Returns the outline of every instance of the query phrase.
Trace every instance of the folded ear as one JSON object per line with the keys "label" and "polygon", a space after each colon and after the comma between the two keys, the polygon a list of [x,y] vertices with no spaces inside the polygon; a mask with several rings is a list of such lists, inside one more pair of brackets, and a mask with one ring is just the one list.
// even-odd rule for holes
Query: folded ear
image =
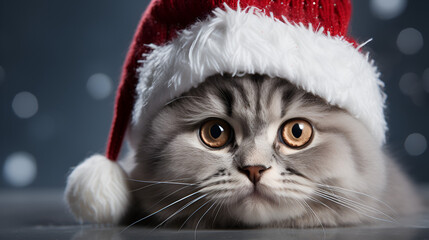
{"label": "folded ear", "polygon": [[105,156],[97,154],[90,157],[85,160],[76,167],[68,177],[65,192],[65,199],[74,216],[80,221],[85,221],[103,224],[117,224],[125,214],[129,205],[130,199],[129,192],[126,180],[126,174],[119,164],[106,158]]}

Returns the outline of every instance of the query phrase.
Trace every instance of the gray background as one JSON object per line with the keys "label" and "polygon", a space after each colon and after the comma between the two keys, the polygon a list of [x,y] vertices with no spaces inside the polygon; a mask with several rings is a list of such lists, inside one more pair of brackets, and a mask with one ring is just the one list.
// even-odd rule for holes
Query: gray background
{"label": "gray background", "polygon": [[[78,0],[74,1],[20,0],[12,1],[0,0],[0,184],[0,188],[56,188],[64,186],[69,169],[93,153],[104,151],[113,111],[114,93],[120,75],[121,67],[138,21],[148,2],[135,0],[119,1],[108,0],[100,2]],[[429,182],[427,171],[429,164],[429,154],[426,148],[429,132],[428,126],[429,118],[429,47],[429,21],[426,17],[429,1],[384,0],[386,3],[399,2],[406,6],[394,16],[383,15],[374,4],[383,0],[360,1],[355,0],[350,32],[359,43],[374,38],[365,48],[375,60],[381,71],[388,96],[387,116],[390,129],[388,133],[388,148],[415,180],[421,183]],[[398,37],[401,31],[410,27],[419,31],[423,40],[423,46],[418,48],[421,38],[404,33],[399,45],[416,51],[412,54],[403,53],[398,47]],[[30,159],[21,164],[17,164],[16,152]],[[31,176],[31,166],[35,166],[34,179],[25,175],[26,171]],[[31,107],[35,103],[32,95],[37,99],[37,112]],[[20,111],[31,116],[27,118],[19,117]],[[95,93],[92,85],[105,90]],[[30,99],[24,98],[22,92],[31,93]],[[112,88],[109,92],[109,82]]]}

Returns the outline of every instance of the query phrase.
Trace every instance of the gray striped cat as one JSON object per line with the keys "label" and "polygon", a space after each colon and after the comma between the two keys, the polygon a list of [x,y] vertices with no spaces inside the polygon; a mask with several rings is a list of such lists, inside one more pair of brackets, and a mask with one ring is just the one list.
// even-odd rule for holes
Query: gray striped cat
{"label": "gray striped cat", "polygon": [[124,168],[129,169],[130,183],[134,204],[127,219],[134,223],[141,222],[155,226],[212,228],[239,227],[317,227],[340,226],[370,222],[394,222],[397,215],[416,212],[421,205],[413,187],[401,169],[375,141],[365,125],[345,110],[327,104],[325,100],[303,91],[285,80],[258,75],[246,75],[242,77],[213,76],[197,87],[168,103],[155,117],[147,131],[141,133],[143,137],[134,156],[130,157]]}

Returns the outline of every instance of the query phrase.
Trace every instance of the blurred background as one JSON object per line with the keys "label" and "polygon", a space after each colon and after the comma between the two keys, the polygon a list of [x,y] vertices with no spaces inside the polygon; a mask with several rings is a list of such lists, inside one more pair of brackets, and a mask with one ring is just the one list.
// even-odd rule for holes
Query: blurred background
{"label": "blurred background", "polygon": [[[118,1],[114,0],[96,1],[77,0],[73,1],[23,0],[10,1],[0,0],[0,180],[0,189],[55,188],[64,187],[69,169],[91,154],[104,152],[113,112],[114,97],[124,59],[136,26],[148,2],[140,0]],[[353,0],[354,6],[350,33],[360,43],[373,39],[365,48],[379,66],[388,96],[387,116],[389,127],[387,146],[413,179],[422,184],[429,183],[429,152],[427,148],[429,135],[429,23],[427,15],[429,1],[385,0]]]}

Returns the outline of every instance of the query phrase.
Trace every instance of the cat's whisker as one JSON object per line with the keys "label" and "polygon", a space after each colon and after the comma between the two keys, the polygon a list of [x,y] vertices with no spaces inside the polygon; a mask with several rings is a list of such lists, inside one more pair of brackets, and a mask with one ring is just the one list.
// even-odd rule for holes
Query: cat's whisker
{"label": "cat's whisker", "polygon": [[198,184],[188,183],[186,183],[170,181],[148,181],[142,180],[128,179],[131,181],[143,183],[149,183],[155,185],[160,184],[164,184],[181,185],[194,186]]}
{"label": "cat's whisker", "polygon": [[304,209],[306,214],[308,214],[308,208],[304,205],[302,204],[300,200],[302,199],[293,198],[293,200],[294,200]]}
{"label": "cat's whisker", "polygon": [[199,193],[201,192],[197,191],[195,192],[190,194],[186,196],[181,198],[182,199],[177,200],[170,204],[158,210],[153,213],[146,216],[132,223],[123,229],[120,233],[124,232],[125,231],[136,224],[158,213],[180,202],[186,199]]}
{"label": "cat's whisker", "polygon": [[338,212],[333,209],[321,201],[316,198],[310,196],[306,196],[312,201],[318,203],[322,205],[332,211],[333,213],[338,214]]}
{"label": "cat's whisker", "polygon": [[165,223],[170,219],[188,207],[201,199],[207,196],[207,194],[203,194],[205,195],[199,196],[199,197],[195,199],[183,206],[178,210],[172,214],[166,219],[155,227],[152,231],[153,231],[164,224]]}
{"label": "cat's whisker", "polygon": [[315,217],[319,223],[322,228],[324,236],[323,239],[326,239],[326,232],[321,220],[320,219],[318,216],[307,202],[303,199],[303,203],[308,207]]}
{"label": "cat's whisker", "polygon": [[331,194],[327,192],[316,191],[318,195],[318,196],[322,196],[329,200],[334,201],[338,202],[336,203],[341,203],[348,206],[353,208],[362,212],[364,211],[372,213],[380,213],[373,210],[375,209],[371,209],[365,207],[367,206],[361,204],[357,204],[351,201],[346,198],[341,198],[340,196],[336,196]]}
{"label": "cat's whisker", "polygon": [[159,185],[159,183],[152,183],[154,184],[150,184],[145,186],[130,190],[130,192],[134,192],[142,190],[146,188],[148,188],[152,186]]}
{"label": "cat's whisker", "polygon": [[318,186],[323,187],[339,192],[343,191],[357,194],[368,197],[382,204],[388,208],[395,213],[396,213],[396,210],[386,203],[375,197],[358,191],[350,189],[340,187],[331,185],[316,183]]}
{"label": "cat's whisker", "polygon": [[346,208],[363,215],[366,216],[371,217],[373,216],[368,216],[367,214],[363,213],[357,209],[356,209],[352,206],[347,205],[347,204],[332,197],[328,196],[324,194],[319,194],[321,193],[314,192],[314,196],[315,195],[322,198],[327,200],[338,205]]}
{"label": "cat's whisker", "polygon": [[386,216],[387,217],[392,219],[393,221],[394,219],[392,217],[375,208],[359,202],[353,200],[337,194],[323,190],[324,189],[319,189],[316,191],[320,191],[318,192],[323,193],[342,200],[350,202],[367,210],[369,210],[374,211]]}
{"label": "cat's whisker", "polygon": [[[188,177],[186,178],[182,178],[170,179],[154,180],[149,180],[152,181],[158,181],[156,182],[160,181],[171,182],[175,182],[185,180],[190,179],[192,178]],[[144,181],[146,180],[140,179],[127,178],[127,180],[132,181]]]}
{"label": "cat's whisker", "polygon": [[[131,190],[130,191],[130,192],[134,192],[138,191],[154,186],[162,184],[168,184],[166,183],[153,183],[142,187]],[[196,185],[196,184],[192,185],[186,185],[186,187],[188,187]],[[183,184],[172,184],[175,185],[185,185]]]}
{"label": "cat's whisker", "polygon": [[[167,184],[167,182],[175,182],[183,180],[189,179],[191,178],[181,178],[177,179],[166,180],[158,181],[153,181],[157,183],[154,183],[141,187],[131,190],[130,191],[130,192],[134,192],[142,190],[149,187],[161,184]],[[144,183],[148,183],[148,182],[144,180],[130,179],[130,178],[127,180],[131,181]]]}
{"label": "cat's whisker", "polygon": [[396,220],[392,217],[381,211],[375,208],[362,203],[360,203],[342,196],[336,194],[330,193],[326,191],[322,190],[315,190],[318,191],[320,193],[328,195],[339,200],[341,200],[344,202],[349,202],[349,205],[355,204],[354,205],[370,212],[375,212],[385,216],[386,217],[395,222]]}
{"label": "cat's whisker", "polygon": [[195,228],[194,235],[194,239],[196,240],[197,238],[197,230],[199,225],[201,221],[204,217],[212,208],[215,204],[217,202],[213,202],[213,203],[204,213],[200,218],[197,223]]}
{"label": "cat's whisker", "polygon": [[155,206],[161,202],[165,199],[178,192],[184,189],[191,187],[192,186],[186,186],[182,187],[170,193],[159,200],[148,208],[149,209],[150,209]]}
{"label": "cat's whisker", "polygon": [[218,202],[217,207],[218,208],[216,213],[213,219],[212,226],[213,227],[215,223],[215,221],[221,209],[222,208],[225,201],[225,199],[224,199],[220,201],[216,200],[215,202]]}
{"label": "cat's whisker", "polygon": [[376,217],[365,213],[359,209],[354,206],[339,200],[332,197],[328,196],[327,195],[315,192],[314,194],[320,197],[337,204],[353,211],[359,214],[361,214],[372,219],[373,219],[385,222],[393,223],[395,223],[391,221],[386,219]]}
{"label": "cat's whisker", "polygon": [[207,201],[203,204],[191,214],[188,217],[180,227],[178,230],[179,231],[181,230],[193,215],[197,212],[203,207],[211,201],[212,200],[209,200]]}

